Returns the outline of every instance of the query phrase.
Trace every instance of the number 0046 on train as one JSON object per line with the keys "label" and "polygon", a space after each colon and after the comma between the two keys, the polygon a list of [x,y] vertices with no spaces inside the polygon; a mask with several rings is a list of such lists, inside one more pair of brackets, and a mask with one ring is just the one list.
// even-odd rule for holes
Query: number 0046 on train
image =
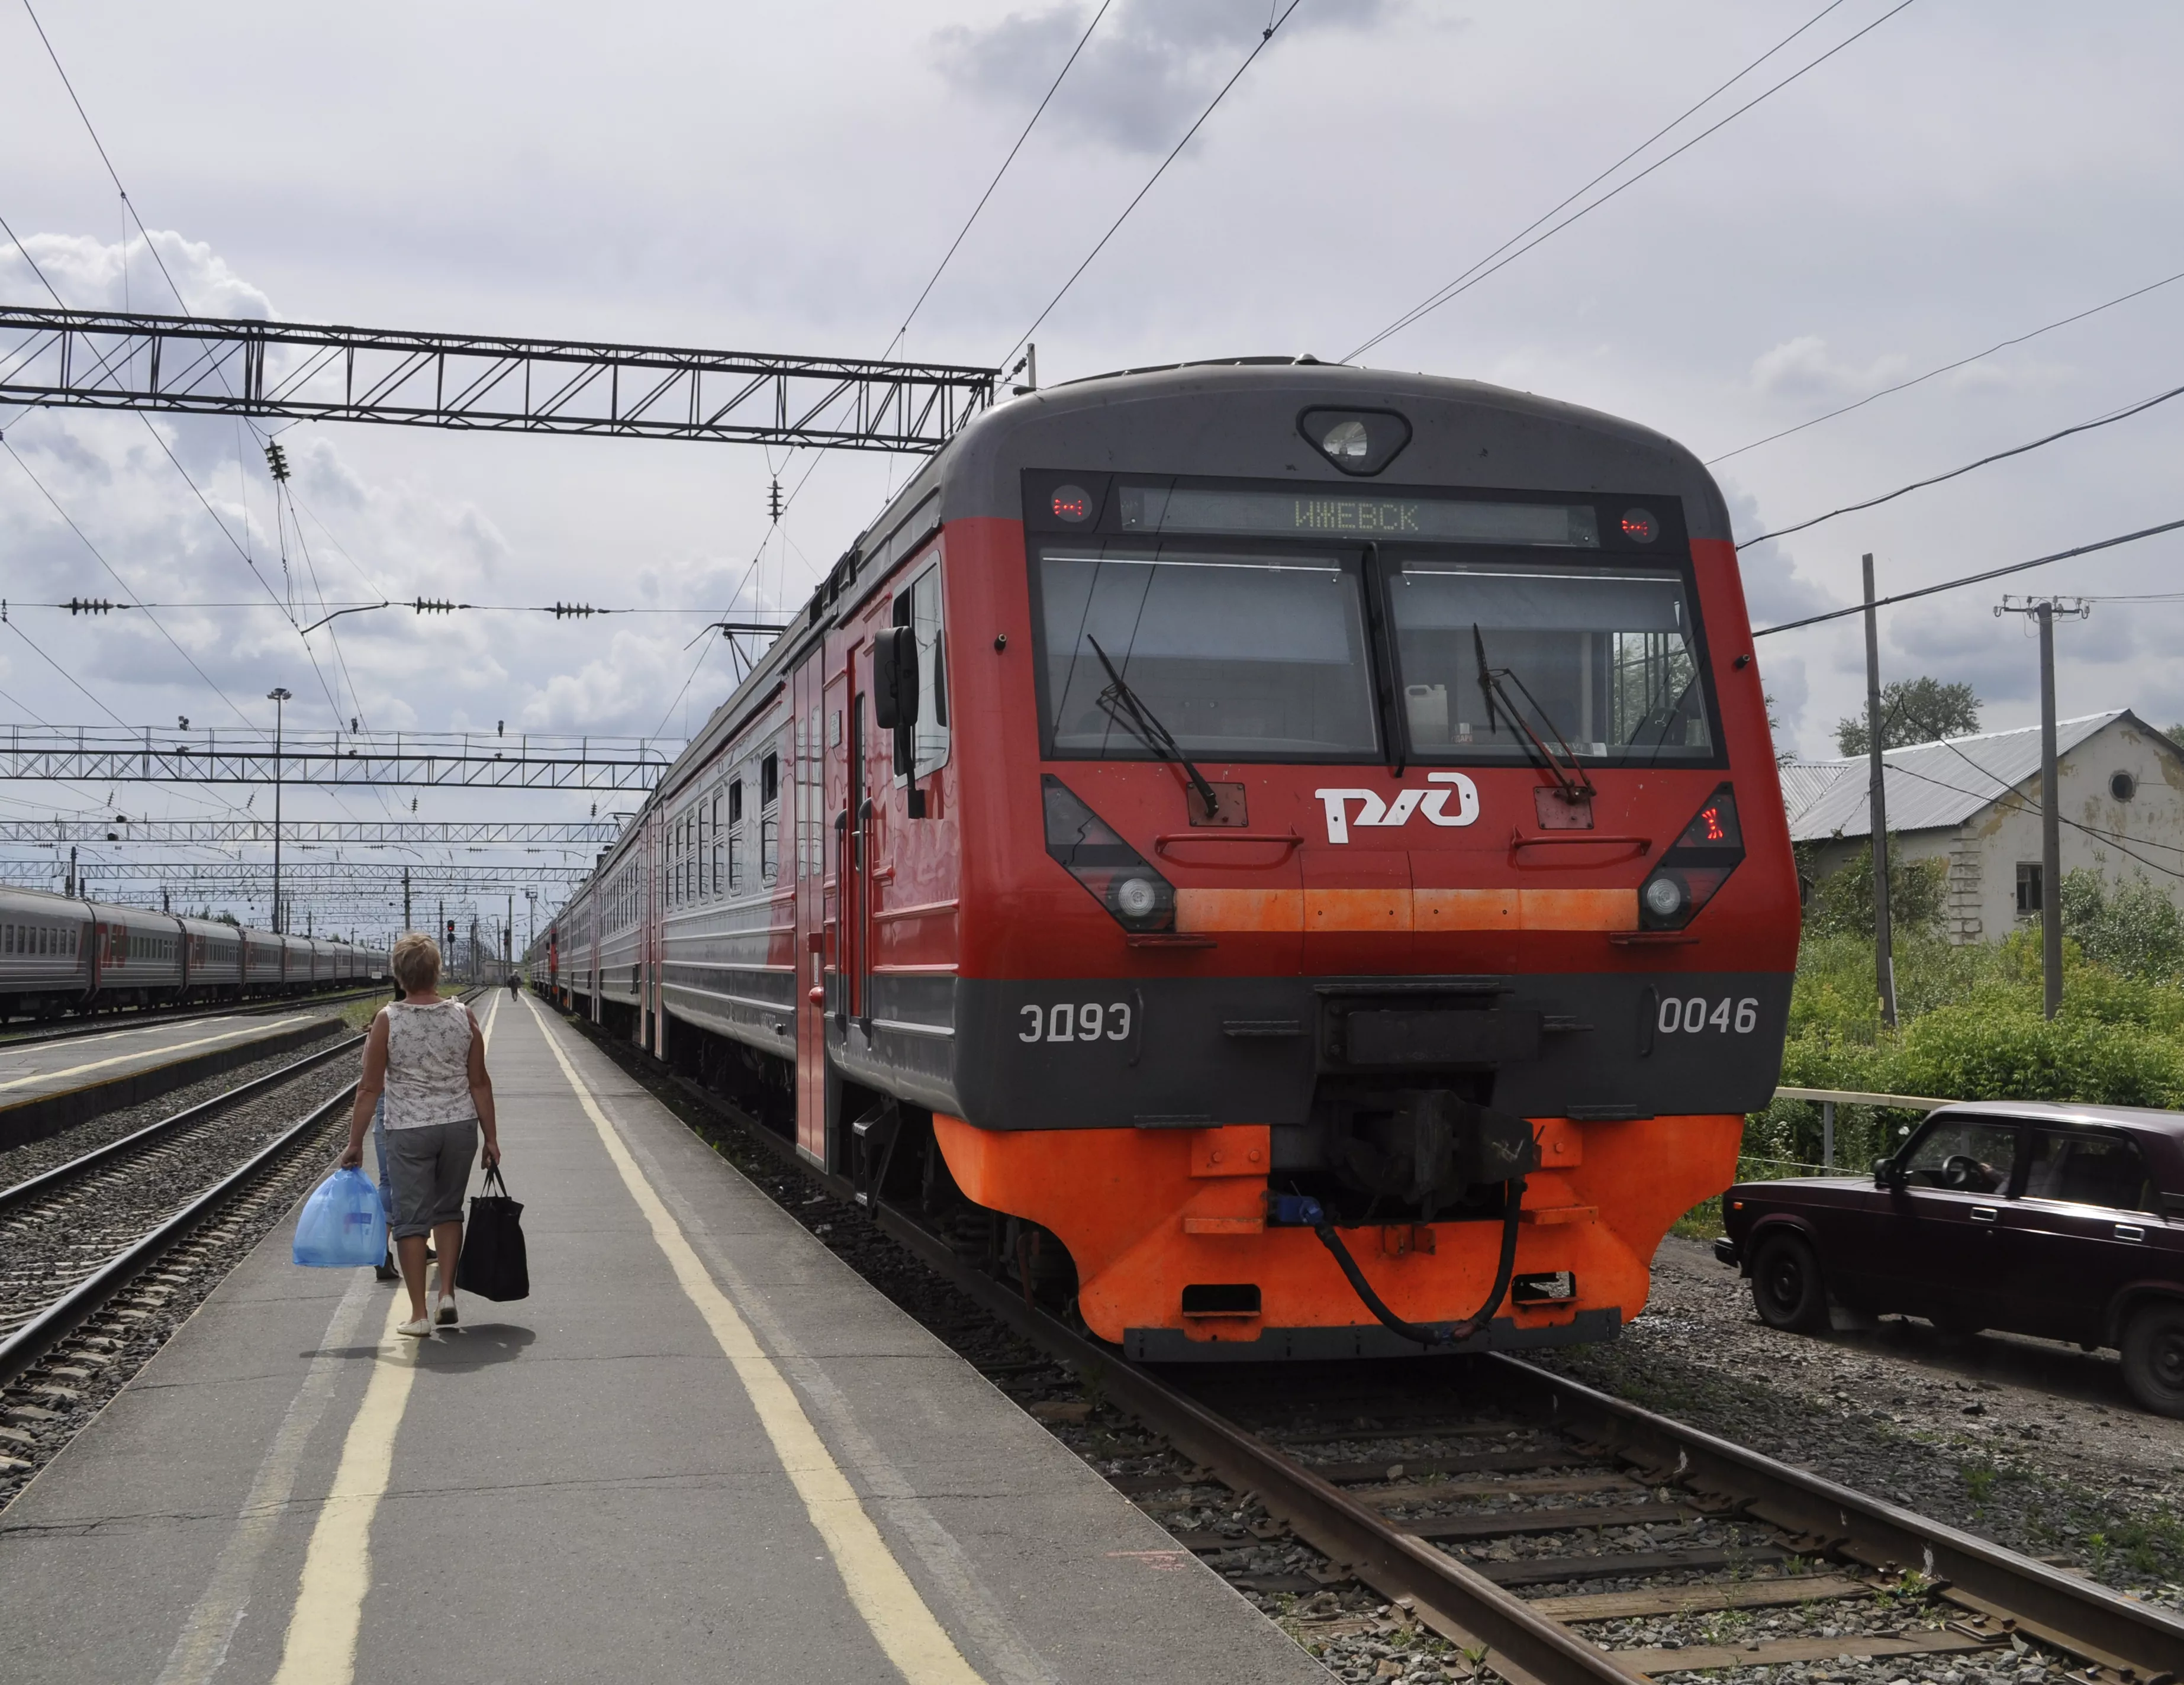
{"label": "number 0046 on train", "polygon": [[1778,1070],[1797,938],[1797,885],[1735,551],[1720,493],[1691,453],[1642,427],[1470,382],[1270,359],[1132,372],[1033,393],[983,416],[930,460],[846,555],[685,754],[532,954],[531,975],[569,1005],[737,1103],[866,1202],[883,1202],[1139,1359],[1329,1357],[1536,1346],[1608,1336],[1646,1303],[1651,1255],[1669,1222],[1733,1180],[1742,1113],[1766,1103]]}

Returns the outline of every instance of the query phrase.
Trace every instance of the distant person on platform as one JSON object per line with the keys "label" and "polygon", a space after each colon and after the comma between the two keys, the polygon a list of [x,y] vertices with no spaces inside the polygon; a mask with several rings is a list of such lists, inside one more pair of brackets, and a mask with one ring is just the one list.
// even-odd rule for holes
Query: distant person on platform
{"label": "distant person on platform", "polygon": [[[466,1004],[437,994],[442,957],[432,938],[410,932],[395,942],[390,964],[406,998],[380,1011],[370,1026],[342,1166],[360,1166],[363,1140],[382,1092],[394,1208],[392,1232],[413,1316],[398,1331],[417,1339],[458,1322],[454,1289],[461,1246],[463,1201],[482,1132],[482,1163],[490,1167],[500,1162],[493,1093],[486,1066],[483,1034]],[[428,1310],[426,1245],[429,1234],[437,1258],[437,1308]]]}

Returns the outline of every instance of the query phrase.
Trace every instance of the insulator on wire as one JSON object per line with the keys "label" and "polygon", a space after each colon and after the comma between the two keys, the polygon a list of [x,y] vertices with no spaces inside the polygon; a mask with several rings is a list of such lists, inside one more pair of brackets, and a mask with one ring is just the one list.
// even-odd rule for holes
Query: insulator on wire
{"label": "insulator on wire", "polygon": [[779,480],[777,478],[771,480],[768,496],[769,514],[773,523],[777,524],[783,512],[783,506]]}
{"label": "insulator on wire", "polygon": [[272,477],[278,483],[285,483],[290,478],[290,471],[283,448],[277,441],[269,441],[265,449],[265,453]]}
{"label": "insulator on wire", "polygon": [[111,611],[115,605],[109,600],[71,598],[66,605],[72,615],[103,615]]}
{"label": "insulator on wire", "polygon": [[552,611],[557,619],[591,617],[604,611],[588,604],[566,603],[556,600]]}
{"label": "insulator on wire", "polygon": [[458,606],[449,600],[431,600],[420,598],[414,600],[413,607],[418,614],[434,613],[450,613]]}

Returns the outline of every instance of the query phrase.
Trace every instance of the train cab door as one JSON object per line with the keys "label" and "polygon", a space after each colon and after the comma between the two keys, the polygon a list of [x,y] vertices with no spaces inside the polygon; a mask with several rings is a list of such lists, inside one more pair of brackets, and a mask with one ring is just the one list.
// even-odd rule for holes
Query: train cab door
{"label": "train cab door", "polygon": [[792,838],[788,845],[795,875],[796,1137],[800,1152],[816,1162],[824,1162],[827,1097],[826,1031],[836,865],[829,843],[832,786],[839,733],[840,683],[828,683],[823,656],[804,661],[792,676],[792,710],[796,723],[791,739],[796,749],[789,768]]}

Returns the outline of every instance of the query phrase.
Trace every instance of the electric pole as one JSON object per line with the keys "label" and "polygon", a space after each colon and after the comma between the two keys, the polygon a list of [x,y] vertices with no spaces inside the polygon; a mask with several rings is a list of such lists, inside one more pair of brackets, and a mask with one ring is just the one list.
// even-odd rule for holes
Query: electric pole
{"label": "electric pole", "polygon": [[292,693],[283,687],[276,687],[266,695],[276,703],[276,725],[274,750],[274,791],[272,898],[271,928],[276,935],[284,929],[281,901],[281,777],[282,773],[281,750],[285,700],[292,699]]}
{"label": "electric pole", "polygon": [[2057,614],[2087,617],[2091,605],[2080,599],[2048,598],[2017,600],[2006,596],[1995,614],[2009,612],[2030,615],[2036,620],[2040,649],[2041,706],[2041,772],[2042,867],[2039,898],[2041,919],[2044,1016],[2052,1020],[2058,1014],[2062,1001],[2062,890],[2059,840],[2060,826],[2053,630]]}
{"label": "electric pole", "polygon": [[1869,777],[1869,820],[1872,844],[1877,987],[1883,1022],[1892,1029],[1898,1023],[1893,974],[1880,694],[1873,555],[1869,552],[1863,556],[1864,612],[1866,653]]}

